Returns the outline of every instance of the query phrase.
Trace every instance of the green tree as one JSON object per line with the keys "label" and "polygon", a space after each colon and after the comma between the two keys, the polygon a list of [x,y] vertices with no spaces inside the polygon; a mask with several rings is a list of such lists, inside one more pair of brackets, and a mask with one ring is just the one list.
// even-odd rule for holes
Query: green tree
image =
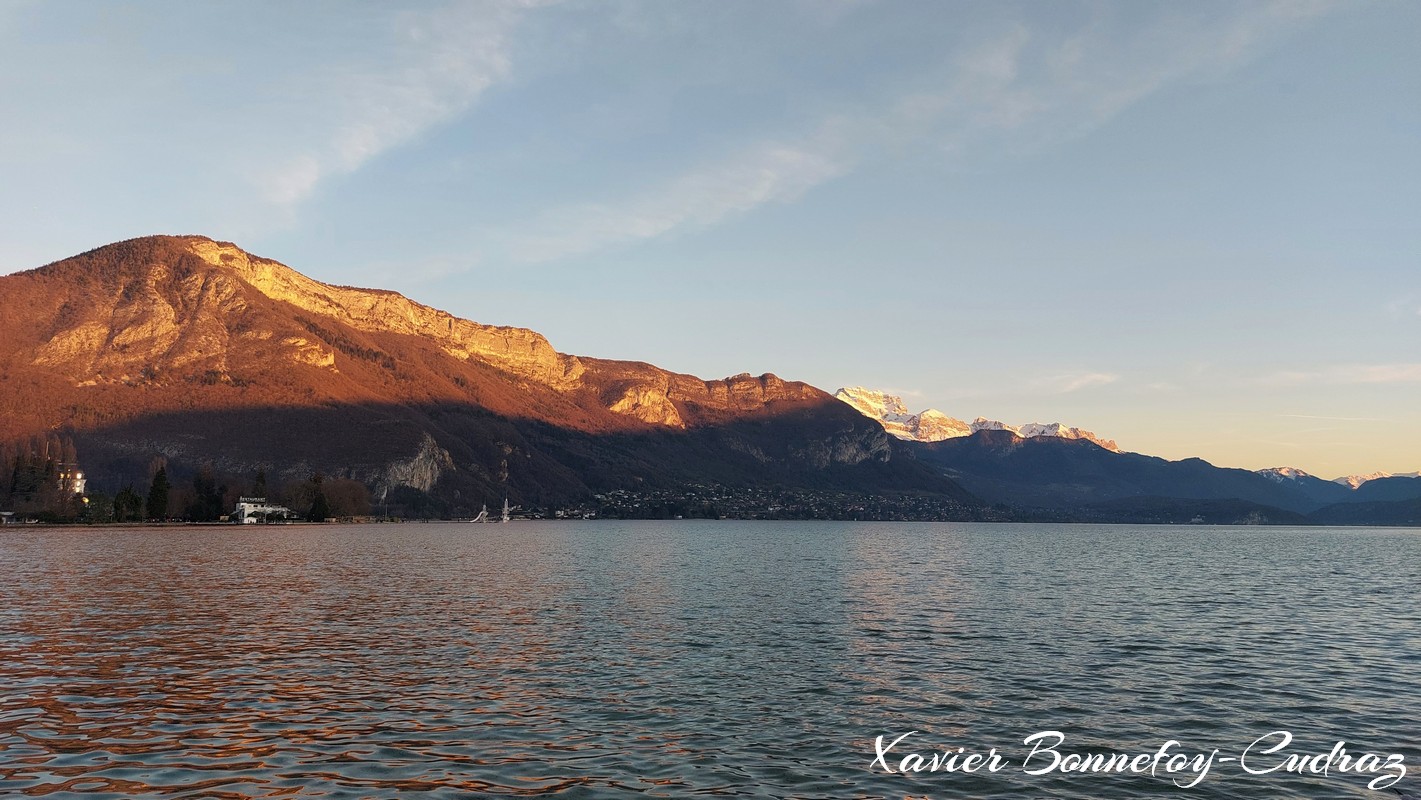
{"label": "green tree", "polygon": [[325,522],[330,513],[328,502],[322,487],[323,477],[318,473],[310,478],[313,485],[313,496],[311,508],[308,516],[311,522]]}
{"label": "green tree", "polygon": [[224,487],[218,488],[212,467],[204,464],[193,477],[194,497],[187,510],[187,517],[194,521],[217,521],[222,513]]}
{"label": "green tree", "polygon": [[143,499],[131,485],[124,487],[115,497],[113,503],[113,516],[116,522],[125,522],[138,520],[142,518],[143,506]]}
{"label": "green tree", "polygon": [[336,478],[326,478],[322,484],[322,490],[327,500],[329,509],[328,516],[335,518],[370,515],[370,491],[363,483],[352,479]]}
{"label": "green tree", "polygon": [[102,493],[95,492],[90,494],[83,502],[81,520],[89,524],[100,524],[113,522],[115,518],[114,511],[114,499]]}
{"label": "green tree", "polygon": [[146,508],[147,518],[161,520],[167,517],[168,502],[170,487],[165,467],[160,466],[154,476],[147,499]]}

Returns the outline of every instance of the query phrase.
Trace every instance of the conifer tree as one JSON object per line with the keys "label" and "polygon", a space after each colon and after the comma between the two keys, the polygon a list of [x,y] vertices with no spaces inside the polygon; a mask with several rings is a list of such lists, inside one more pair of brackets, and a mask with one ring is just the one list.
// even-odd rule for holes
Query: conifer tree
{"label": "conifer tree", "polygon": [[324,522],[329,515],[329,506],[322,487],[323,477],[318,473],[310,479],[314,485],[312,505],[308,516],[311,522]]}
{"label": "conifer tree", "polygon": [[146,513],[148,518],[161,520],[167,517],[168,498],[170,487],[165,467],[160,466],[154,476],[147,500]]}
{"label": "conifer tree", "polygon": [[115,497],[113,503],[113,509],[115,521],[120,522],[132,521],[141,519],[143,510],[143,499],[131,485],[123,488]]}

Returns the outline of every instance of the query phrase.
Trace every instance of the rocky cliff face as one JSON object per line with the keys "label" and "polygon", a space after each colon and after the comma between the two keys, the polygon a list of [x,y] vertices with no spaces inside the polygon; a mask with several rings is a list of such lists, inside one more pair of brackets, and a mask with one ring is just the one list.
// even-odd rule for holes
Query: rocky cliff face
{"label": "rocky cliff face", "polygon": [[334,286],[315,281],[277,262],[252,256],[236,246],[199,237],[153,237],[103,248],[41,270],[52,278],[75,269],[88,273],[86,289],[67,299],[56,330],[32,352],[34,365],[63,368],[81,380],[137,381],[158,368],[182,370],[197,365],[226,374],[234,340],[271,343],[288,361],[334,369],[335,351],[308,335],[265,327],[249,313],[255,295],[285,304],[310,318],[333,320],[360,331],[421,337],[456,359],[478,359],[513,374],[558,389],[575,389],[583,370],[577,358],[557,353],[543,336],[527,329],[480,325],[422,305],[393,292]]}
{"label": "rocky cliff face", "polygon": [[892,458],[892,451],[888,440],[876,431],[864,430],[848,435],[831,436],[809,441],[795,454],[814,467],[820,469],[836,465],[855,465],[870,461],[887,462]]}
{"label": "rocky cliff face", "polygon": [[527,329],[481,325],[423,305],[394,292],[336,286],[315,281],[278,262],[251,256],[235,246],[198,237],[184,237],[183,242],[193,254],[214,267],[230,271],[267,297],[320,316],[331,318],[363,331],[396,333],[420,337],[436,343],[447,354],[462,359],[478,358],[517,375],[557,388],[574,388],[583,370],[576,357],[560,355],[542,335]]}
{"label": "rocky cliff face", "polygon": [[375,494],[376,498],[383,502],[394,488],[404,486],[427,492],[431,491],[444,473],[456,469],[450,453],[439,445],[433,437],[426,432],[418,450],[411,458],[389,464],[377,482]]}
{"label": "rocky cliff face", "polygon": [[[225,372],[233,331],[228,321],[241,319],[248,307],[240,282],[230,275],[193,273],[161,262],[130,276],[101,277],[66,296],[47,335],[32,351],[30,362],[37,366],[58,368],[77,380],[135,382],[145,380],[158,368],[187,369],[202,368]],[[316,355],[303,351],[304,358],[320,360],[330,354]]]}

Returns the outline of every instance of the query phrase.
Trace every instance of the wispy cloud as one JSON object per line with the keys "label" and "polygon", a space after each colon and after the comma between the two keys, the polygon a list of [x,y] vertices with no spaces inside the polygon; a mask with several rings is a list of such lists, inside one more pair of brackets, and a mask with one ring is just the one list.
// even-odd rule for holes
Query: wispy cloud
{"label": "wispy cloud", "polygon": [[415,259],[403,258],[373,261],[354,267],[349,267],[345,280],[356,286],[367,286],[389,285],[397,282],[412,286],[433,283],[452,275],[461,274],[478,265],[478,255],[472,254],[456,258],[437,256]]}
{"label": "wispy cloud", "polygon": [[1039,391],[1060,394],[1070,393],[1092,387],[1112,384],[1119,380],[1119,376],[1111,373],[1095,372],[1073,373],[1040,378],[1032,382],[1032,386]]}
{"label": "wispy cloud", "polygon": [[1278,371],[1260,379],[1261,385],[1283,387],[1313,384],[1354,385],[1377,385],[1421,383],[1421,363],[1398,363],[1400,364],[1338,365],[1311,371]]}
{"label": "wispy cloud", "polygon": [[795,201],[811,188],[842,173],[849,167],[833,134],[828,132],[811,139],[791,144],[773,142],[756,145],[720,162],[703,165],[666,184],[613,200],[562,207],[545,213],[527,229],[508,240],[508,253],[519,262],[541,262],[586,253],[603,247],[653,238],[681,229],[702,228],[765,204]]}
{"label": "wispy cloud", "polygon": [[17,17],[21,11],[29,7],[37,4],[38,0],[0,0],[0,32],[4,32],[10,25],[13,19]]}
{"label": "wispy cloud", "polygon": [[1179,386],[1174,383],[1166,381],[1155,381],[1142,386],[1141,389],[1145,391],[1162,393],[1169,392],[1174,392],[1179,390]]}
{"label": "wispy cloud", "polygon": [[1190,14],[1180,7],[1144,26],[1123,31],[1115,9],[1104,7],[1076,31],[1062,37],[1021,25],[969,51],[955,63],[954,77],[944,90],[908,97],[898,103],[902,121],[916,121],[927,134],[937,137],[948,152],[958,152],[979,138],[995,140],[1005,132],[1016,135],[1015,146],[1030,148],[1089,133],[1142,100],[1182,81],[1219,79],[1253,57],[1270,42],[1338,6],[1332,2],[1279,0],[1236,7],[1232,14]]}
{"label": "wispy cloud", "polygon": [[1413,315],[1421,316],[1421,305],[1414,295],[1407,294],[1394,298],[1385,304],[1384,308],[1387,315],[1394,318]]}
{"label": "wispy cloud", "polygon": [[1225,74],[1257,52],[1265,42],[1333,6],[1322,2],[1274,2],[1241,6],[1232,16],[1170,14],[1145,31],[1123,36],[1105,19],[1095,20],[1063,38],[1016,24],[960,51],[946,63],[939,87],[904,92],[880,105],[833,117],[812,134],[748,143],[728,159],[692,165],[681,174],[630,193],[552,208],[521,229],[502,236],[512,261],[543,262],[714,225],[764,205],[796,201],[816,187],[851,171],[883,151],[898,148],[940,150],[947,158],[966,159],[981,146],[1033,147],[1093,130],[1137,102],[1182,79]]}
{"label": "wispy cloud", "polygon": [[1314,420],[1321,420],[1351,422],[1391,423],[1394,421],[1380,418],[1362,417],[1351,417],[1319,415],[1295,414],[1280,414],[1279,417],[1284,418]]}
{"label": "wispy cloud", "polygon": [[288,208],[308,198],[323,179],[354,172],[384,152],[413,141],[423,133],[467,110],[490,86],[507,77],[511,69],[509,37],[529,2],[509,2],[463,3],[398,17],[394,34],[398,38],[385,63],[377,69],[332,69],[316,81],[311,93],[330,106],[325,118],[325,133],[303,151],[281,158],[273,165],[260,169],[255,177],[272,203]]}
{"label": "wispy cloud", "polygon": [[1343,426],[1330,425],[1332,426],[1320,426],[1290,431],[1291,434],[1297,436],[1312,436],[1317,434],[1343,430]]}

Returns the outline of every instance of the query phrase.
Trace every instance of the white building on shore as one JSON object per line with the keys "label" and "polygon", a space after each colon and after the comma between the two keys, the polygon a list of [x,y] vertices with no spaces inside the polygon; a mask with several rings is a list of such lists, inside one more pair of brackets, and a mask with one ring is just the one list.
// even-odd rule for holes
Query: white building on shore
{"label": "white building on shore", "polygon": [[287,507],[268,503],[266,497],[240,497],[233,515],[233,521],[242,524],[258,524],[276,521],[283,521],[296,518],[297,514]]}

